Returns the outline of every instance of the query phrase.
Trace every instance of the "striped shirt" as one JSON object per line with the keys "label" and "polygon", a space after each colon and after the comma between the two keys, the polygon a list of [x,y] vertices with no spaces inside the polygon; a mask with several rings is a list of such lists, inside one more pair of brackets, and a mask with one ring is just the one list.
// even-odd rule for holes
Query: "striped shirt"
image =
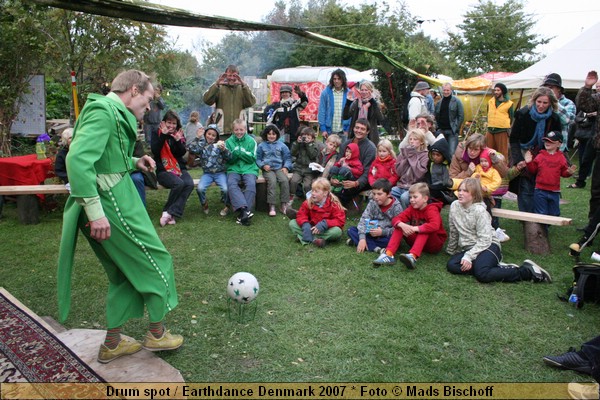
{"label": "striped shirt", "polygon": [[343,108],[342,110],[343,95],[344,91],[342,90],[338,91],[334,89],[332,89],[334,102],[333,107],[332,132],[337,133],[343,131],[342,120],[342,116]]}

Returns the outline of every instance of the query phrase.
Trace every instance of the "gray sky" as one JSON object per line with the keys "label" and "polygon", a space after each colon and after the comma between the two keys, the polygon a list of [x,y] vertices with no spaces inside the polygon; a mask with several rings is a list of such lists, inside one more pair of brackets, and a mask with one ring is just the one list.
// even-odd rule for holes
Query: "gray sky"
{"label": "gray sky", "polygon": [[[570,0],[566,2],[547,0],[524,0],[525,11],[532,14],[538,22],[534,32],[545,37],[555,37],[550,43],[538,49],[542,54],[548,54],[575,38],[583,31],[600,21],[600,2],[593,0]],[[407,0],[408,7],[414,17],[425,20],[421,26],[422,31],[427,35],[439,40],[444,39],[448,30],[456,32],[455,26],[462,22],[462,16],[478,2],[471,0]],[[150,0],[156,3],[195,12],[260,22],[262,18],[272,10],[274,0],[246,0],[206,2],[195,0]],[[178,39],[176,43],[179,48],[194,51],[194,43],[200,39],[215,43],[219,41],[228,31],[193,28],[172,27],[168,29],[171,37]],[[356,6],[362,3],[382,2],[379,0],[345,0],[342,4]],[[496,4],[502,4],[503,0],[496,0]],[[600,61],[596,68],[600,68]]]}

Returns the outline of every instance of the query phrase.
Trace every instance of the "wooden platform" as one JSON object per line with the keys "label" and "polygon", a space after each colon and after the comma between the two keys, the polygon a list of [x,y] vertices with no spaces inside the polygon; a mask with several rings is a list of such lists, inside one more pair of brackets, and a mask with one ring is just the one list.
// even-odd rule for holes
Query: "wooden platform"
{"label": "wooden platform", "polygon": [[496,217],[505,218],[529,222],[532,222],[549,225],[563,226],[572,224],[572,219],[570,218],[558,217],[512,210],[497,208],[492,208],[492,215]]}

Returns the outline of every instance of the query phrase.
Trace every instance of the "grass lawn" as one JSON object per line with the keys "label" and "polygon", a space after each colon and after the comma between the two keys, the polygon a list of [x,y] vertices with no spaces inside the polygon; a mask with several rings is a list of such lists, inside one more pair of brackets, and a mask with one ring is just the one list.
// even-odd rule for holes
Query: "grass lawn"
{"label": "grass lawn", "polygon": [[[235,224],[233,216],[219,217],[218,189],[209,190],[210,215],[203,215],[195,191],[190,197],[184,218],[174,226],[160,227],[158,221],[168,191],[149,191],[148,211],[162,240],[173,256],[180,304],[167,318],[168,328],[184,335],[186,342],[180,350],[160,354],[191,382],[311,382],[315,381],[431,382],[545,382],[590,381],[589,377],[544,366],[541,356],[561,353],[598,335],[599,306],[589,304],[579,311],[557,299],[571,283],[573,261],[566,248],[581,235],[574,228],[584,226],[588,209],[589,189],[563,189],[562,215],[574,219],[572,227],[551,227],[552,253],[538,257],[524,251],[521,223],[514,221],[501,221],[512,240],[503,246],[506,261],[519,263],[529,257],[552,273],[554,284],[517,283],[478,284],[473,277],[450,275],[445,268],[447,254],[424,255],[413,272],[401,266],[373,269],[374,253],[359,254],[342,243],[319,249],[297,243],[288,228],[288,218],[257,213],[250,228]],[[57,317],[56,288],[56,262],[61,230],[61,209],[45,213],[39,226],[19,225],[15,204],[6,204],[0,221],[2,286],[39,315]],[[104,305],[107,283],[104,271],[81,235],[75,261],[72,310],[65,327],[104,329]],[[229,277],[240,270],[254,274],[260,283],[255,320],[243,325],[228,318],[226,287]],[[128,322],[125,333],[141,339],[148,323],[146,319]],[[347,226],[355,225],[359,217],[350,215]],[[516,208],[516,202],[504,201],[503,208]],[[562,187],[574,180],[563,180]],[[583,254],[589,260],[590,250]]]}

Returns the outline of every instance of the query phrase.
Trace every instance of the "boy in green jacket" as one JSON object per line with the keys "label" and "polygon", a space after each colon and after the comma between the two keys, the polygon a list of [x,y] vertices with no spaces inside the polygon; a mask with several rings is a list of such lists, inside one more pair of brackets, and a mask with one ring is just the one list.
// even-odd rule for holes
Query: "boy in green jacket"
{"label": "boy in green jacket", "polygon": [[246,133],[246,125],[244,121],[240,119],[233,120],[233,130],[234,134],[225,142],[226,147],[231,153],[231,157],[227,164],[227,181],[229,200],[234,211],[238,212],[237,223],[246,226],[250,225],[250,219],[254,216],[253,211],[255,205],[256,189],[256,182],[259,172],[256,155],[257,144],[255,140]]}

